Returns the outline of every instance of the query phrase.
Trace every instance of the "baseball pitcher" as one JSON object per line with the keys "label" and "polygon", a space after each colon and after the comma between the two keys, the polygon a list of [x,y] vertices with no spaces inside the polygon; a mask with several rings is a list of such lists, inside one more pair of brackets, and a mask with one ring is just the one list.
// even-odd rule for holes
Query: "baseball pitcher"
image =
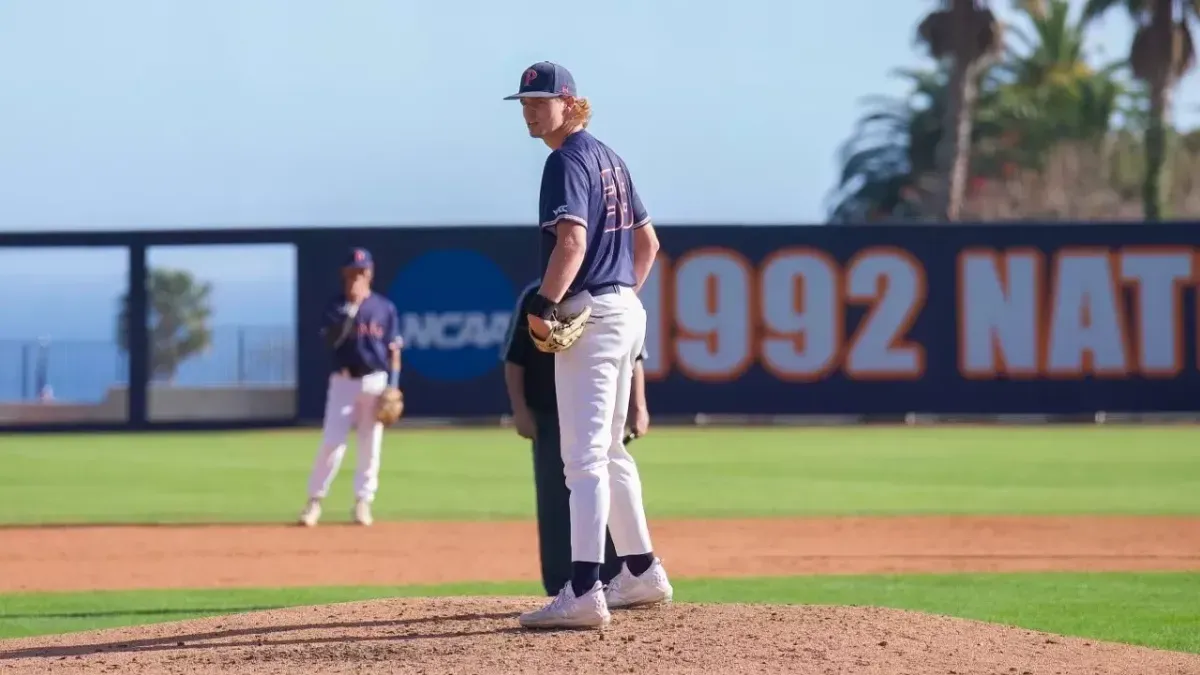
{"label": "baseball pitcher", "polygon": [[[645,342],[647,314],[637,294],[652,268],[659,246],[654,228],[634,187],[623,159],[586,130],[591,114],[589,101],[577,96],[574,79],[564,66],[542,61],[523,71],[518,92],[505,99],[520,101],[529,136],[540,139],[552,150],[544,164],[539,205],[543,268],[542,283],[528,306],[528,333],[538,350],[554,353],[556,398],[566,484],[570,491],[572,576],[552,601],[542,608],[522,615],[519,623],[527,628],[598,627],[611,621],[610,609],[669,602],[674,592],[660,560],[654,554],[643,505],[641,483],[635,461],[625,448],[624,436],[634,362]],[[623,567],[606,588],[599,580],[607,527]]]}
{"label": "baseball pitcher", "polygon": [[367,249],[355,248],[350,251],[342,268],[343,293],[332,298],[324,314],[320,333],[333,353],[334,369],[329,378],[321,444],[314,461],[308,484],[309,500],[300,517],[300,523],[310,527],[316,525],[321,515],[321,504],[339,468],[346,449],[346,439],[352,426],[357,428],[357,464],[354,479],[355,506],[353,510],[354,521],[365,526],[372,523],[371,505],[377,492],[383,430],[402,414],[404,400],[399,388],[401,339],[397,309],[386,296],[372,292],[373,260]]}

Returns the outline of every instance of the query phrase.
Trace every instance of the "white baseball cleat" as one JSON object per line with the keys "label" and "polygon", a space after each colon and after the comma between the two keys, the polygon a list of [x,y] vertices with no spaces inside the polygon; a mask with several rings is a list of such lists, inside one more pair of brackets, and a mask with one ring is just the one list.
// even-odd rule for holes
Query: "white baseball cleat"
{"label": "white baseball cleat", "polygon": [[360,499],[356,504],[353,513],[354,521],[360,525],[369,526],[373,523],[373,519],[369,502]]}
{"label": "white baseball cleat", "polygon": [[624,563],[617,576],[612,579],[605,591],[607,607],[613,609],[637,607],[671,602],[673,598],[673,589],[660,559],[655,558],[650,568],[639,576],[634,576]]}
{"label": "white baseball cleat", "polygon": [[321,516],[321,511],[320,500],[316,499],[310,499],[306,506],[300,515],[299,520],[299,524],[309,527],[315,526],[318,522]]}
{"label": "white baseball cleat", "polygon": [[611,615],[606,604],[603,587],[599,582],[587,593],[579,597],[575,596],[571,583],[567,582],[557,596],[543,608],[522,614],[519,618],[520,625],[527,628],[598,628],[607,625],[611,620]]}

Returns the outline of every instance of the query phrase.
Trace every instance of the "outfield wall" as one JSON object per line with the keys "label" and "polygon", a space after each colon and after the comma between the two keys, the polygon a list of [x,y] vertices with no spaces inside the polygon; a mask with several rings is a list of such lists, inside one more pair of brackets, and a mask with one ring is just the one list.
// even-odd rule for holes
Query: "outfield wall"
{"label": "outfield wall", "polygon": [[[1082,225],[1076,224],[869,226],[659,226],[663,255],[642,293],[649,315],[648,394],[656,419],[758,420],[777,419],[981,419],[1004,415],[1014,419],[1091,419],[1101,410],[1110,419],[1200,411],[1200,334],[1197,330],[1200,232],[1195,223]],[[517,294],[538,275],[538,229],[528,226],[21,233],[6,235],[4,246],[128,246],[131,316],[145,316],[147,250],[157,246],[213,244],[293,244],[296,251],[295,385],[179,391],[147,387],[149,341],[144,321],[131,321],[127,390],[105,410],[53,410],[24,402],[0,410],[0,428],[172,428],[298,425],[321,420],[330,359],[317,334],[320,310],[338,288],[338,266],[348,246],[366,246],[375,255],[378,287],[399,305],[405,342],[403,383],[409,421],[494,420],[508,413],[500,355]]]}
{"label": "outfield wall", "polygon": [[[1200,229],[1187,226],[1022,225],[964,227],[660,227],[663,255],[642,294],[649,313],[648,395],[655,413],[666,415],[735,415],[1074,414],[1101,411],[1191,411],[1200,408],[1196,290]],[[374,252],[380,285],[399,306],[406,343],[404,379],[410,415],[445,417],[492,415],[507,412],[499,355],[517,292],[537,274],[537,231],[533,228],[365,231],[351,238]],[[301,274],[301,415],[318,418],[323,407],[325,353],[316,337],[318,298],[329,292],[332,274]],[[301,247],[301,270],[334,270],[341,248],[315,245]]]}

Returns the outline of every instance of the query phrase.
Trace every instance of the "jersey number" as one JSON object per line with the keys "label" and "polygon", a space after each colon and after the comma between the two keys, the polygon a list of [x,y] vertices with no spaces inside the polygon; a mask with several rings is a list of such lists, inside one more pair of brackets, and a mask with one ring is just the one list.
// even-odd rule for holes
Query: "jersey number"
{"label": "jersey number", "polygon": [[629,212],[628,196],[625,181],[624,173],[621,167],[615,167],[611,169],[602,169],[601,174],[601,183],[606,207],[605,232],[613,232],[631,228],[633,224]]}

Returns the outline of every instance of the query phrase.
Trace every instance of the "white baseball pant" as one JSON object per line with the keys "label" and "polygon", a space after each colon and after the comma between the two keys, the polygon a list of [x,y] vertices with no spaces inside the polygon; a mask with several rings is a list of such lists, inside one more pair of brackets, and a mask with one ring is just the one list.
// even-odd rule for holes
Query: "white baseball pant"
{"label": "white baseball pant", "polygon": [[634,289],[621,286],[619,291],[593,296],[584,292],[561,303],[563,312],[570,315],[590,302],[592,315],[579,340],[567,350],[555,354],[555,379],[565,478],[569,491],[572,561],[604,563],[605,532],[608,527],[618,556],[650,553],[652,546],[643,504],[641,479],[635,462],[623,442],[635,358],[640,352],[646,336],[647,314]]}
{"label": "white baseball pant", "polygon": [[309,497],[318,499],[326,497],[330,486],[340,467],[346,448],[346,440],[351,428],[357,427],[356,466],[353,488],[356,500],[372,502],[378,487],[383,427],[375,418],[378,399],[388,385],[388,372],[376,372],[361,378],[353,378],[340,373],[330,375],[322,434],[322,443],[316,455],[308,483]]}

